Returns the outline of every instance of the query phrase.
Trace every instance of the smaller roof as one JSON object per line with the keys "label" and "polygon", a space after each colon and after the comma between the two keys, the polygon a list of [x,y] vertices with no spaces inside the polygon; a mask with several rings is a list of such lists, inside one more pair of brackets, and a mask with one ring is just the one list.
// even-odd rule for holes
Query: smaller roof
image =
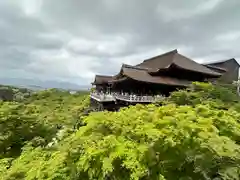
{"label": "smaller roof", "polygon": [[207,65],[211,65],[223,63],[229,61],[234,61],[240,66],[239,62],[234,58],[230,58],[232,59],[219,60],[205,63],[202,64]]}
{"label": "smaller roof", "polygon": [[95,78],[94,82],[91,84],[106,84],[110,81],[113,80],[113,76],[101,75],[96,75]]}
{"label": "smaller roof", "polygon": [[203,65],[211,69],[223,71],[221,72],[227,72],[228,70],[224,68],[212,65],[211,65],[205,64],[207,65]]}
{"label": "smaller roof", "polygon": [[112,84],[110,83],[112,83],[125,81],[127,78],[128,77],[122,77],[118,79],[113,79],[108,81],[108,83]]}

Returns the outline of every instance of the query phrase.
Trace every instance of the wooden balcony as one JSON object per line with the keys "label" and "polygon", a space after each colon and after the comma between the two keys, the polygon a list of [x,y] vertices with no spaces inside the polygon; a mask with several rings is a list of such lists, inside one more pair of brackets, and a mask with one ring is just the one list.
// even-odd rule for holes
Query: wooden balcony
{"label": "wooden balcony", "polygon": [[113,95],[109,94],[103,93],[92,92],[90,95],[91,98],[99,102],[111,102],[116,100]]}
{"label": "wooden balcony", "polygon": [[123,101],[135,103],[152,103],[163,99],[165,97],[161,96],[145,96],[129,95],[124,95],[118,94],[114,97],[117,99]]}
{"label": "wooden balcony", "polygon": [[96,101],[103,102],[107,102],[119,100],[122,101],[134,103],[152,103],[163,99],[164,97],[160,95],[156,96],[142,95],[142,96],[126,94],[114,93],[109,94],[101,93],[94,93],[96,92],[90,94],[91,98],[95,99]]}

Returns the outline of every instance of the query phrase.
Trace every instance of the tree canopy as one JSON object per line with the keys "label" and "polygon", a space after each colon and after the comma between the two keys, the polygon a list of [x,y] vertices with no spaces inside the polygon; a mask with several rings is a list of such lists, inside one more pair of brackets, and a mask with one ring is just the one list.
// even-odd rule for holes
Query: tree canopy
{"label": "tree canopy", "polygon": [[[102,180],[126,180],[130,179],[137,180],[223,180],[240,180],[240,109],[239,98],[234,90],[228,88],[205,83],[194,83],[191,88],[174,92],[162,102],[148,105],[139,105],[123,108],[118,112],[93,112],[85,116],[83,112],[89,105],[89,99],[86,94],[78,93],[73,95],[66,92],[51,90],[40,92],[20,103],[10,103],[2,102],[1,107],[0,126],[4,131],[0,133],[0,143],[5,145],[1,146],[0,173],[0,179],[7,180],[19,179],[26,180]],[[79,121],[83,122],[84,126],[75,126]],[[12,152],[11,148],[18,150],[16,154]]]}

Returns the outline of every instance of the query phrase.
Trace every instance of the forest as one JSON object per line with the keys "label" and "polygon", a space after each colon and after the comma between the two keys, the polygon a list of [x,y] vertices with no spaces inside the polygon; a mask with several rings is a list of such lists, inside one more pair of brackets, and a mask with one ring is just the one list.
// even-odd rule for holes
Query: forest
{"label": "forest", "polygon": [[240,180],[240,100],[235,86],[226,86],[195,82],[189,88],[172,92],[170,96],[163,100],[153,104],[132,106],[123,108],[117,112],[90,112],[89,92],[78,92],[74,94],[56,89],[52,89],[31,93],[15,92],[19,95],[11,101],[0,101],[0,180],[7,180]]}

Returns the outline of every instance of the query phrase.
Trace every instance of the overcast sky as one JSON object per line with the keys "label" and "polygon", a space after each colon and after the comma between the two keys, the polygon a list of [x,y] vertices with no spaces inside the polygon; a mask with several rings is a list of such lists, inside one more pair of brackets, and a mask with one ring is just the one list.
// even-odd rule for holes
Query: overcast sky
{"label": "overcast sky", "polygon": [[0,77],[34,78],[44,80],[64,80],[80,84],[89,84],[93,79],[95,74],[112,74],[118,72],[122,63],[134,64],[140,62],[145,59],[174,49],[178,49],[180,53],[200,62],[204,62],[232,58],[240,59],[240,0],[0,0]]}

